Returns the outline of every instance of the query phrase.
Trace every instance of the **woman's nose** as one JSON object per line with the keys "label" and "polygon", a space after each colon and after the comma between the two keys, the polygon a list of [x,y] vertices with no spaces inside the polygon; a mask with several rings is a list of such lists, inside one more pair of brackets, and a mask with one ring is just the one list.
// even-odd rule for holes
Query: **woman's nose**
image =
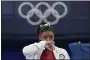
{"label": "woman's nose", "polygon": [[47,38],[47,41],[51,41],[50,38]]}

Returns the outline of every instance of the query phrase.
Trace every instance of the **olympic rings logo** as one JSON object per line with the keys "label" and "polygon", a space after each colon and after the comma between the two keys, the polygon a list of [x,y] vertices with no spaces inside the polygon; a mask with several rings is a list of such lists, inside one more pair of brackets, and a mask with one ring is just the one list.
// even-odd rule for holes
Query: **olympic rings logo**
{"label": "olympic rings logo", "polygon": [[[30,2],[25,2],[21,3],[18,9],[18,12],[21,17],[26,19],[27,20],[29,24],[36,25],[40,24],[42,21],[42,20],[47,23],[48,21],[46,18],[51,14],[57,19],[52,22],[50,22],[50,25],[54,25],[58,23],[59,22],[59,18],[60,19],[66,16],[66,15],[68,11],[67,6],[66,7],[65,3],[61,2],[55,2],[54,5],[53,3],[51,7],[47,2],[40,2],[35,5],[35,6]],[[22,7],[25,6],[26,5],[30,6],[31,9],[28,11],[26,15],[25,16],[22,12]],[[60,5],[64,7],[64,12],[60,15],[58,11],[55,9],[57,5]],[[40,19],[36,22],[31,21],[30,19],[35,13],[37,17],[38,16]],[[42,5],[43,5],[47,7],[47,8],[44,12],[44,13],[38,8]]]}
{"label": "olympic rings logo", "polygon": [[62,54],[59,55],[60,60],[64,60],[65,58],[66,57]]}

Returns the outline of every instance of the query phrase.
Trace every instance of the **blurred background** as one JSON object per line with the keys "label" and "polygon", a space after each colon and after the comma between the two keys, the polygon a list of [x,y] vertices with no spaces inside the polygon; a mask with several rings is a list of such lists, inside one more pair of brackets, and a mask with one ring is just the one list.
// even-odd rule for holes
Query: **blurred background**
{"label": "blurred background", "polygon": [[[90,55],[90,2],[86,1],[61,1],[66,4],[68,10],[66,16],[65,16],[62,18],[60,18],[58,23],[54,25],[51,26],[53,27],[55,34],[55,45],[59,47],[63,48],[67,50],[69,54],[71,59],[73,60],[74,59],[90,59],[89,57]],[[28,22],[25,18],[22,18],[18,12],[18,9],[21,3],[23,3],[23,1],[1,1],[1,46],[2,46],[1,48],[2,60],[25,60],[25,58],[23,54],[22,55],[22,51],[23,47],[30,44],[38,41],[37,32],[36,33],[37,29],[37,25],[33,25],[29,23]],[[22,8],[22,12],[26,15],[29,10],[31,9],[30,6],[24,6],[24,8]],[[64,11],[64,10],[63,6],[59,6],[55,9],[59,12],[60,16]],[[32,21],[36,22],[40,19],[35,15],[34,14],[31,18]],[[55,16],[51,15],[48,18],[47,16],[48,21],[54,21],[56,19]],[[41,1],[28,1],[31,3],[35,6],[38,3],[43,1]],[[45,2],[49,4],[50,6],[56,2],[58,1],[44,1]],[[47,8],[43,6],[40,6],[40,10],[44,12]],[[78,44],[78,41],[81,41],[81,44]]]}

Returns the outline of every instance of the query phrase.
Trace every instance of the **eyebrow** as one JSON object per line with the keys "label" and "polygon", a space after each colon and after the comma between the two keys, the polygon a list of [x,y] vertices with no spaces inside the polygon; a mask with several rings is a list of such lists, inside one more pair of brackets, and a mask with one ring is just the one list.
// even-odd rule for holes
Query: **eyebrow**
{"label": "eyebrow", "polygon": [[[53,35],[49,35],[50,36],[55,36]],[[48,36],[48,35],[44,35],[44,36]]]}

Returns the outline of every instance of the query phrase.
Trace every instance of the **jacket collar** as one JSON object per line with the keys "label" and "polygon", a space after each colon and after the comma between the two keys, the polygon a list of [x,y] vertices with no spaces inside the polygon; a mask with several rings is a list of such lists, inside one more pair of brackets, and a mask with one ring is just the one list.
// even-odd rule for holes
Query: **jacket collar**
{"label": "jacket collar", "polygon": [[58,49],[55,45],[55,49],[53,51],[54,55],[56,59],[59,59],[59,56]]}

